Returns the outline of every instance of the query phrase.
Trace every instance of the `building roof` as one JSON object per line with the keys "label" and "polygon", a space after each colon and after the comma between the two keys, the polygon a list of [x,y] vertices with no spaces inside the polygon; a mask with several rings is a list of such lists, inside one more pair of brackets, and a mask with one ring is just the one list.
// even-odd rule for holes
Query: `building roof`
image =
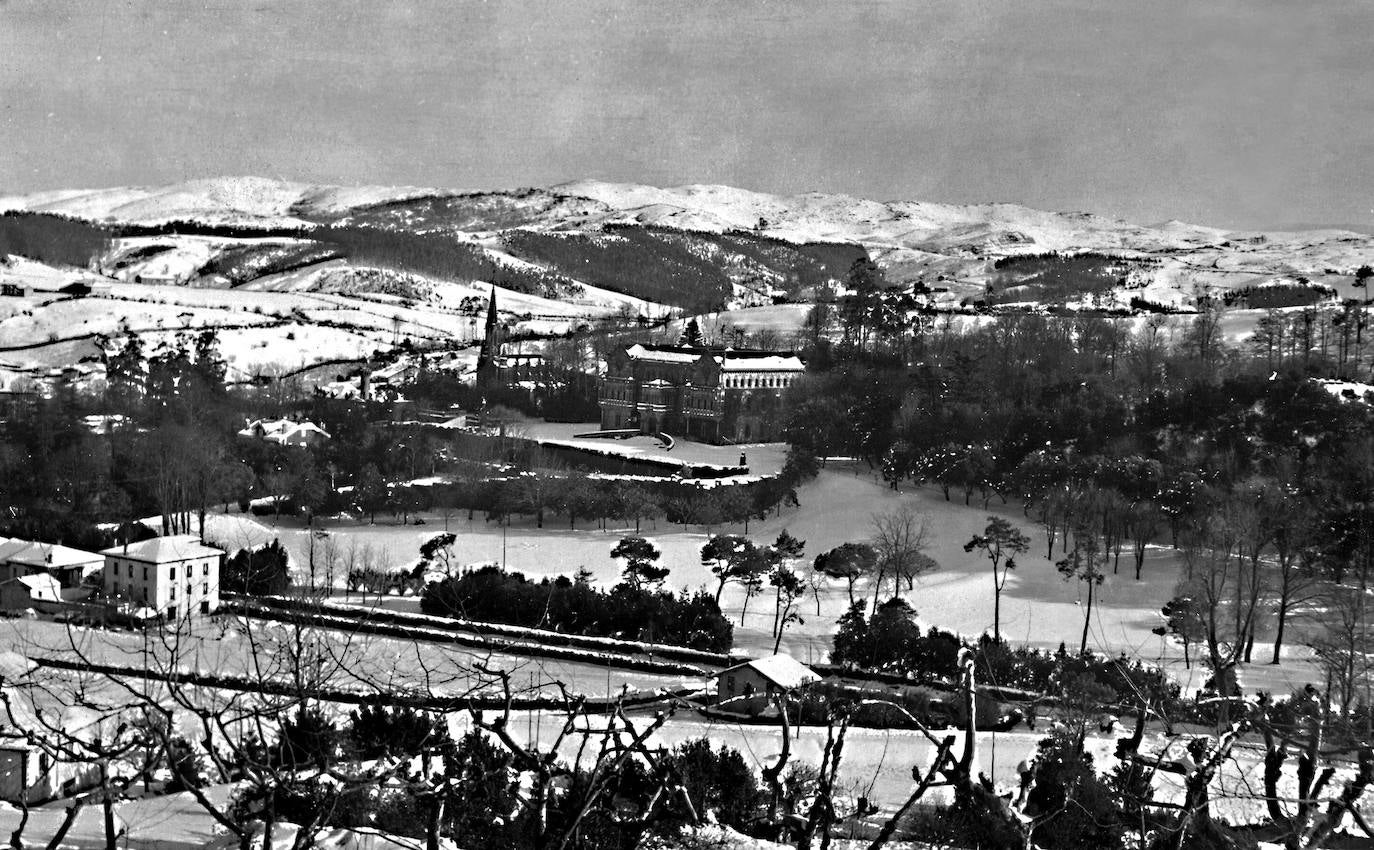
{"label": "building roof", "polygon": [[35,545],[32,542],[16,538],[12,538],[0,543],[0,563],[4,563],[9,561],[11,557]]}
{"label": "building roof", "polygon": [[57,568],[89,565],[103,560],[99,554],[64,546],[59,544],[33,543],[22,550],[10,555],[6,559],[9,563],[42,568]]}
{"label": "building roof", "polygon": [[728,668],[721,673],[727,673],[744,668],[751,668],[769,682],[785,690],[791,690],[812,682],[819,681],[821,677],[817,673],[788,655],[779,653],[765,658],[755,659]]}
{"label": "building roof", "polygon": [[60,596],[61,586],[57,579],[46,573],[20,576],[4,583],[16,582],[32,590],[45,590],[54,596]]}
{"label": "building roof", "polygon": [[800,358],[790,353],[779,353],[762,356],[751,356],[741,357],[732,352],[727,351],[724,355],[715,359],[723,371],[732,372],[754,372],[758,371],[779,372],[802,372],[805,367]]}
{"label": "building roof", "polygon": [[292,427],[279,431],[265,434],[264,439],[269,442],[286,443],[300,436],[308,436],[312,434],[318,434],[328,439],[331,435],[323,429],[311,422],[292,423]]}
{"label": "building roof", "polygon": [[124,546],[116,546],[102,551],[102,555],[126,558],[149,563],[168,563],[197,558],[224,555],[222,550],[202,544],[195,535],[174,535],[162,537],[157,537]]}
{"label": "building roof", "polygon": [[636,344],[626,348],[625,353],[633,360],[638,360],[654,362],[682,364],[689,364],[698,361],[703,354],[703,350],[686,347],[671,347]]}
{"label": "building roof", "polygon": [[330,434],[313,422],[296,422],[288,419],[268,420],[264,419],[249,422],[238,434],[245,437],[256,437],[260,436],[267,441],[282,443],[299,434],[317,433],[326,438],[330,438]]}

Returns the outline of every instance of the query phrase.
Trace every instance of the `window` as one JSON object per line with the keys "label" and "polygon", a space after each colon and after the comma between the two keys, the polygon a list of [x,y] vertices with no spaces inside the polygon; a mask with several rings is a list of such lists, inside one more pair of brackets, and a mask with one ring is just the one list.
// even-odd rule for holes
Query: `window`
{"label": "window", "polygon": [[736,688],[735,677],[732,675],[727,677],[727,689],[728,693],[733,694]]}
{"label": "window", "polygon": [[209,575],[210,565],[208,560],[203,566],[202,575]]}
{"label": "window", "polygon": [[169,589],[169,599],[176,600],[176,587],[172,585]]}
{"label": "window", "polygon": [[202,595],[208,595],[208,582],[204,582],[202,585]]}
{"label": "window", "polygon": [[176,569],[174,566],[169,568],[169,580],[176,580]]}
{"label": "window", "polygon": [[148,570],[146,566],[142,569],[142,578],[144,582],[148,582]]}

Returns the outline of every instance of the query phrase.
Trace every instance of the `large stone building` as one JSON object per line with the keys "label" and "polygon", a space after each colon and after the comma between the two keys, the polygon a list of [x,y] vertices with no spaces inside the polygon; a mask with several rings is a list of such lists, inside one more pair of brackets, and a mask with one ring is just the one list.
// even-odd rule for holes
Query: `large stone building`
{"label": "large stone building", "polygon": [[644,433],[667,433],[712,443],[742,443],[780,440],[784,419],[784,393],[804,372],[804,363],[792,352],[635,344],[611,356],[598,393],[602,429],[636,429]]}

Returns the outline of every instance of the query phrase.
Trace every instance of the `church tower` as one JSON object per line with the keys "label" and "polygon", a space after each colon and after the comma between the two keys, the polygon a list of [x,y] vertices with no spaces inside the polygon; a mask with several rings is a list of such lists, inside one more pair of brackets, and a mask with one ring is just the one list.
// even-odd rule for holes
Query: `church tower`
{"label": "church tower", "polygon": [[479,386],[497,384],[497,361],[501,353],[502,331],[498,321],[498,316],[493,285],[491,292],[485,326],[485,335],[478,357],[476,369],[476,379]]}

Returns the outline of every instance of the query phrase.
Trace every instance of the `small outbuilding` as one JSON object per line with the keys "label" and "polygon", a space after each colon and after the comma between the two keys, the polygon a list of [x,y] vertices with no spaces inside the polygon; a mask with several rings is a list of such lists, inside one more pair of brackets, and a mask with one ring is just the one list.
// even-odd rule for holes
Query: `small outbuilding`
{"label": "small outbuilding", "polygon": [[776,654],[769,657],[747,661],[722,670],[717,675],[717,706],[722,710],[743,714],[755,715],[767,708],[772,695],[782,692],[793,692],[819,681],[821,677],[815,671],[785,654]]}
{"label": "small outbuilding", "polygon": [[72,548],[58,544],[40,543],[27,543],[21,548],[13,548],[11,540],[0,553],[5,568],[0,573],[0,578],[15,578],[27,575],[47,574],[57,579],[62,589],[73,590],[79,588],[86,579],[99,574],[104,566],[104,558],[100,554]]}
{"label": "small outbuilding", "polygon": [[62,602],[62,588],[57,579],[46,573],[26,575],[0,582],[0,610],[9,611],[22,611],[28,609],[53,609]]}

